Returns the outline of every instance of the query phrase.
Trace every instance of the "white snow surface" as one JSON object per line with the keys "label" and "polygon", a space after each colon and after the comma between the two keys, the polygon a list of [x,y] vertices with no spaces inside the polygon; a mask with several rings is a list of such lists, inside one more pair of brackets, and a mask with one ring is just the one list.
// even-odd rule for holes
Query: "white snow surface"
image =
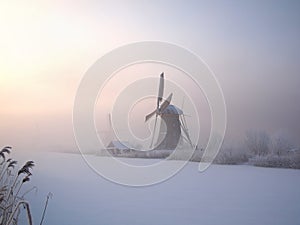
{"label": "white snow surface", "polygon": [[[52,191],[53,197],[49,202],[45,218],[44,225],[129,225],[192,225],[196,224],[211,225],[231,225],[235,224],[252,225],[285,225],[300,224],[300,170],[287,169],[263,168],[243,165],[239,166],[219,165],[213,165],[203,173],[198,172],[198,163],[190,163],[174,177],[162,183],[146,187],[129,187],[116,184],[106,180],[90,169],[80,154],[52,153],[34,153],[26,156],[18,156],[20,163],[32,158],[36,163],[31,181],[24,186],[24,191],[34,185],[38,187],[38,192],[27,195],[27,199],[31,202],[31,208],[35,224],[39,224],[47,193]],[[127,159],[139,164],[149,164],[149,159]],[[25,214],[21,213],[21,224],[27,224]],[[90,156],[97,157],[98,163],[103,163],[106,157]]]}

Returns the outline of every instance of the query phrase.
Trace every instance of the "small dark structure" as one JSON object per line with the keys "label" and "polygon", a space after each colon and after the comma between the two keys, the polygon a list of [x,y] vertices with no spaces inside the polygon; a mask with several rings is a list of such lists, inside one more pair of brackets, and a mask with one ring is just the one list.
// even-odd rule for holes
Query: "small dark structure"
{"label": "small dark structure", "polygon": [[114,140],[112,141],[111,141],[108,145],[106,149],[112,154],[114,155],[119,154],[130,152],[131,149],[130,148],[128,143],[127,142],[123,142]]}

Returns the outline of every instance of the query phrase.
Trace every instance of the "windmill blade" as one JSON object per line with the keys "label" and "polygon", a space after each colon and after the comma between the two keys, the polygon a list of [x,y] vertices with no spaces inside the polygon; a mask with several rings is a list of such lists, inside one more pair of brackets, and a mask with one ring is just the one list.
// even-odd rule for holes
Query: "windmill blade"
{"label": "windmill blade", "polygon": [[164,102],[163,102],[158,110],[154,110],[154,111],[147,115],[146,114],[145,121],[145,122],[147,121],[156,114],[158,113],[156,112],[163,112],[169,105],[171,101],[173,93],[172,95],[172,92]]}
{"label": "windmill blade", "polygon": [[164,73],[161,73],[160,77],[159,88],[157,102],[157,110],[159,107],[159,103],[162,101],[164,89]]}
{"label": "windmill blade", "polygon": [[154,114],[158,111],[156,110],[153,111],[153,112],[147,115],[146,114],[145,121],[146,122],[154,115],[156,115]]}
{"label": "windmill blade", "polygon": [[[147,121],[156,114],[154,126],[152,134],[151,145],[150,143],[150,148],[152,148],[153,143],[156,130],[156,126],[157,122],[158,112],[160,109],[159,105],[163,98],[164,86],[164,73],[161,73],[160,77],[159,86],[158,94],[157,99],[157,105],[156,110],[149,114],[145,117],[145,121]],[[168,106],[170,104],[171,97],[172,99],[172,93],[170,98],[170,95],[168,98],[163,104],[164,106],[164,104]],[[169,103],[167,102],[166,102],[169,98]]]}
{"label": "windmill blade", "polygon": [[161,105],[159,109],[159,112],[163,112],[169,105],[171,101],[172,97],[173,94],[171,93],[168,97]]}

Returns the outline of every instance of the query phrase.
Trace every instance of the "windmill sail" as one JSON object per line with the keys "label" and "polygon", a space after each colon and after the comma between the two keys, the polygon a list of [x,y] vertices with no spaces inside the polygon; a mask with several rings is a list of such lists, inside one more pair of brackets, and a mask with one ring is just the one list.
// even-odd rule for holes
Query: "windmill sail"
{"label": "windmill sail", "polygon": [[169,105],[171,101],[172,97],[173,94],[171,93],[166,100],[162,103],[160,107],[152,112],[150,114],[146,115],[145,120],[146,123],[150,118],[156,114],[158,114],[166,109]]}
{"label": "windmill sail", "polygon": [[164,87],[164,74],[163,72],[160,76],[159,88],[157,102],[157,109],[159,108],[159,104],[162,100],[163,99]]}
{"label": "windmill sail", "polygon": [[163,112],[170,104],[172,97],[173,94],[171,93],[168,97],[163,103],[163,105],[162,103],[159,109],[159,113]]}
{"label": "windmill sail", "polygon": [[154,110],[154,111],[147,115],[146,114],[145,121],[146,123],[150,118],[156,114],[157,110]]}

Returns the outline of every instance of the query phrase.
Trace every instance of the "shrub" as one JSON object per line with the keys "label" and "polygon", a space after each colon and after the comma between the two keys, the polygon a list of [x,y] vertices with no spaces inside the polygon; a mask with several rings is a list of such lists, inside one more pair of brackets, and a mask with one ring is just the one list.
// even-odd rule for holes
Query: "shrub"
{"label": "shrub", "polygon": [[272,155],[267,155],[269,156],[261,157],[255,157],[251,159],[250,158],[250,163],[255,166],[267,167],[286,168],[300,169],[300,156],[298,155],[288,155],[284,156]]}
{"label": "shrub", "polygon": [[269,146],[271,142],[270,138],[266,132],[262,131],[247,131],[246,133],[245,144],[249,151],[253,153],[254,155],[263,156],[268,154],[270,150],[269,151]]}

